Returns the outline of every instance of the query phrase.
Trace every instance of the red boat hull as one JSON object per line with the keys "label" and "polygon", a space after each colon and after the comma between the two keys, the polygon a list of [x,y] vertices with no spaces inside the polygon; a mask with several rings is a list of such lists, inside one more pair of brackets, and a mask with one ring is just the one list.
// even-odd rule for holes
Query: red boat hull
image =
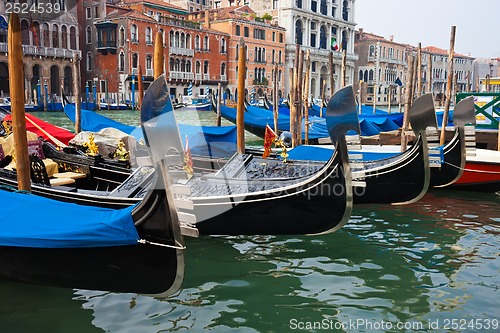
{"label": "red boat hull", "polygon": [[465,165],[465,170],[459,180],[452,185],[454,187],[458,187],[465,190],[472,190],[486,192],[493,192],[500,191],[500,163],[473,161],[467,161]]}

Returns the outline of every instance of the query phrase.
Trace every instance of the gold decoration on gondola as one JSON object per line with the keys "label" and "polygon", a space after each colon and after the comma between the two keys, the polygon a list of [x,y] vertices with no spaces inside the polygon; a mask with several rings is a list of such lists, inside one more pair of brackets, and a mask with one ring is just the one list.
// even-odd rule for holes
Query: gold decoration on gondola
{"label": "gold decoration on gondola", "polygon": [[113,157],[116,158],[118,157],[118,160],[121,161],[128,161],[130,156],[128,151],[126,150],[124,142],[121,140],[120,140],[117,148],[113,154]]}
{"label": "gold decoration on gondola", "polygon": [[98,146],[95,143],[94,138],[95,140],[93,133],[91,133],[88,138],[88,142],[86,142],[82,145],[85,147],[87,147],[87,149],[86,154],[90,156],[95,156],[99,154]]}
{"label": "gold decoration on gondola", "polygon": [[286,146],[283,140],[282,140],[278,138],[278,139],[275,140],[275,146],[280,147],[282,151],[281,151],[280,155],[283,159],[283,163],[287,163],[288,162],[287,159],[289,155],[288,155]]}
{"label": "gold decoration on gondola", "polygon": [[4,130],[4,134],[2,135],[6,136],[10,135],[12,132],[12,122],[10,121],[5,121],[5,120],[1,122],[1,124]]}

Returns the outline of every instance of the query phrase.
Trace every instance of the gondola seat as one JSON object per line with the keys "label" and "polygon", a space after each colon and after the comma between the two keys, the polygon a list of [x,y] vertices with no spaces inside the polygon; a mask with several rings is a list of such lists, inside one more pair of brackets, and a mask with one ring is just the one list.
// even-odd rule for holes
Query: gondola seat
{"label": "gondola seat", "polygon": [[34,183],[43,184],[49,186],[59,186],[70,185],[75,183],[75,179],[69,178],[49,178],[47,172],[46,167],[42,159],[35,155],[30,155],[30,171],[31,181]]}

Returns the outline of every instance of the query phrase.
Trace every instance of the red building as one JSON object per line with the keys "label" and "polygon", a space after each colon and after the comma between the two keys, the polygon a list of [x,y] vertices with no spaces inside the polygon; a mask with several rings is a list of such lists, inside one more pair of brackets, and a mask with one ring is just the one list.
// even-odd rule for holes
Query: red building
{"label": "red building", "polygon": [[164,68],[170,87],[170,93],[175,96],[186,95],[189,84],[193,83],[193,95],[205,94],[207,88],[215,88],[219,82],[227,82],[226,68],[228,60],[227,54],[219,51],[230,37],[226,33],[209,29],[202,29],[201,24],[187,20],[188,13],[185,9],[171,5],[160,0],[124,0],[116,5],[95,1],[81,1],[80,18],[84,25],[81,35],[82,57],[82,82],[90,87],[96,86],[96,91],[118,101],[125,100],[132,100],[132,87],[137,95],[137,73],[140,65],[143,74],[144,90],[153,80],[153,71],[154,43],[157,33],[161,32],[163,36],[164,56]]}

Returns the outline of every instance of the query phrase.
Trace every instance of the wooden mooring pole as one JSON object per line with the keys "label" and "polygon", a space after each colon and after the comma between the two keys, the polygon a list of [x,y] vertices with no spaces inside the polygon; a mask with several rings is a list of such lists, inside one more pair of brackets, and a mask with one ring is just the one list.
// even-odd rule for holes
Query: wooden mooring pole
{"label": "wooden mooring pole", "polygon": [[217,92],[217,110],[216,126],[221,126],[221,107],[222,95],[221,97],[222,91],[222,87],[220,82],[218,83]]}
{"label": "wooden mooring pole", "polygon": [[154,71],[153,75],[155,80],[157,78],[164,73],[163,66],[164,68],[164,60],[163,39],[163,35],[161,32],[157,32],[155,40],[154,51],[154,57],[153,61]]}
{"label": "wooden mooring pole", "polygon": [[240,38],[238,49],[239,54],[238,63],[238,78],[237,95],[238,93],[237,102],[237,113],[236,117],[237,133],[237,152],[241,154],[245,153],[245,144],[244,121],[244,111],[245,107],[244,103],[245,97],[245,88],[246,66],[246,61],[245,44],[243,38]]}
{"label": "wooden mooring pole", "polygon": [[404,152],[407,148],[407,144],[408,140],[407,139],[406,132],[409,128],[409,119],[408,114],[411,103],[410,102],[412,98],[413,73],[413,68],[414,58],[412,53],[410,52],[407,57],[408,67],[405,95],[404,113],[403,124],[401,130],[401,152]]}
{"label": "wooden mooring pole", "polygon": [[24,72],[21,27],[20,20],[18,14],[11,13],[8,27],[8,56],[9,84],[11,103],[12,123],[14,139],[15,155],[18,185],[19,190],[31,191],[30,168],[30,164],[28,152],[25,114],[24,91]]}
{"label": "wooden mooring pole", "polygon": [[443,116],[441,132],[440,139],[440,145],[444,145],[445,141],[446,125],[448,122],[449,114],[449,110],[452,97],[452,91],[454,72],[453,74],[454,51],[455,38],[456,30],[456,26],[452,26],[451,28],[450,47],[448,57],[448,71],[446,92],[446,96]]}
{"label": "wooden mooring pole", "polygon": [[80,57],[77,53],[73,57],[73,89],[74,93],[75,113],[75,133],[81,133],[81,98],[80,75]]}
{"label": "wooden mooring pole", "polygon": [[311,62],[310,57],[310,49],[307,49],[305,56],[305,71],[303,87],[304,87],[303,92],[304,114],[304,118],[305,140],[304,142],[307,146],[309,143],[308,139],[309,131],[309,107],[310,103],[309,98],[309,86],[310,66]]}
{"label": "wooden mooring pole", "polygon": [[143,96],[144,94],[143,81],[142,66],[140,65],[138,65],[138,75],[137,73],[138,81],[138,109],[140,109],[142,105]]}

